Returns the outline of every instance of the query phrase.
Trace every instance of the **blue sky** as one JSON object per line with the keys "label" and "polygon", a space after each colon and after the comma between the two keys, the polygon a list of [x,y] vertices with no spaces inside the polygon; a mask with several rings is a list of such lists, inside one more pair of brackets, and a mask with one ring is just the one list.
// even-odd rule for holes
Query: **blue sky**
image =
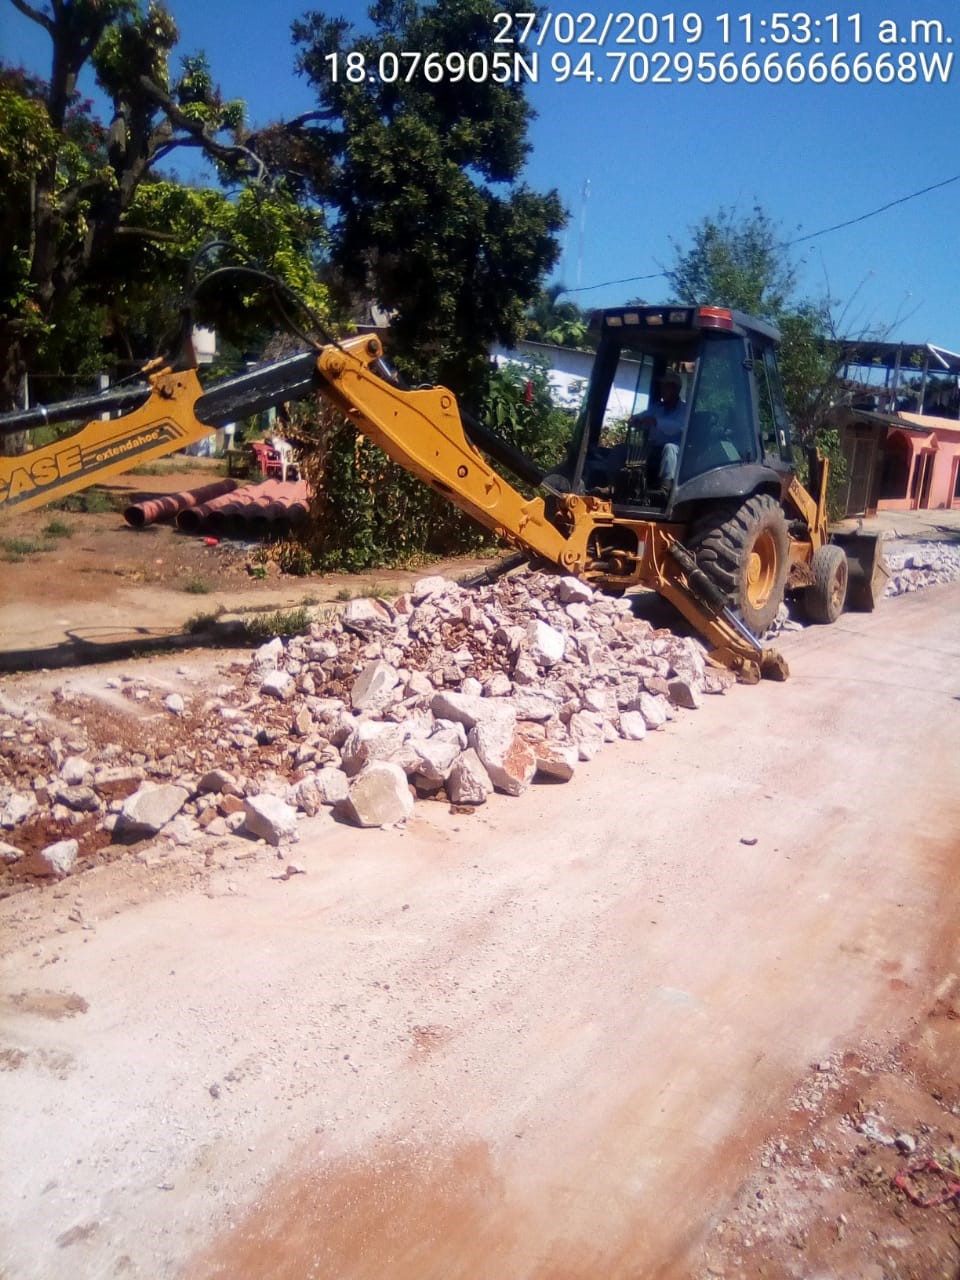
{"label": "blue sky", "polygon": [[[570,14],[537,45],[539,82],[527,92],[539,115],[531,131],[532,151],[525,178],[535,188],[557,187],[571,214],[557,275],[582,305],[611,305],[640,295],[650,301],[666,300],[663,279],[626,280],[660,271],[697,221],[725,205],[747,214],[758,203],[779,223],[787,240],[851,219],[960,174],[956,140],[960,111],[960,11],[955,0],[861,0],[858,5],[809,0],[810,39],[803,43],[801,25],[776,26],[777,1],[688,0],[651,7],[641,31],[642,6],[580,0],[576,6],[555,5],[552,14]],[[957,180],[859,223],[795,246],[803,291],[811,297],[831,292],[849,333],[896,323],[891,336],[960,350],[960,185]],[[293,0],[262,0],[250,6],[216,0],[201,4],[170,0],[184,53],[205,49],[226,97],[244,97],[252,124],[298,114],[314,105],[308,86],[294,74],[290,23],[308,7]],[[795,65],[818,71],[839,53],[838,75],[861,54],[861,68],[878,68],[903,54],[954,56],[949,81],[881,84],[698,83],[696,78],[725,53],[749,75],[769,57],[772,76],[795,54]],[[0,52],[42,74],[48,68],[47,38],[8,3],[0,0]],[[918,18],[943,23],[943,44],[914,42],[902,27],[896,47],[879,43],[880,24],[891,16],[902,23]],[[592,57],[593,82],[571,76],[563,83],[563,54]],[[326,12],[362,22],[366,4],[331,4]],[[650,83],[653,71],[673,77],[674,83]],[[603,44],[598,43],[607,14],[614,14]],[[587,288],[605,281],[626,281],[603,288]]]}

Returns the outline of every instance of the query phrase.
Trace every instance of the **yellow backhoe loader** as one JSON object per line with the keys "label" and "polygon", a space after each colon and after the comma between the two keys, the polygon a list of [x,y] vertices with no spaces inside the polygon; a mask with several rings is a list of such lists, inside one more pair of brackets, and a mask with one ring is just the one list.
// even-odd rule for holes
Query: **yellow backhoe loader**
{"label": "yellow backhoe loader", "polygon": [[[798,481],[776,362],[777,332],[766,323],[724,308],[673,305],[613,308],[596,313],[597,351],[585,399],[568,451],[549,474],[460,410],[452,392],[442,387],[407,389],[393,372],[375,335],[336,340],[203,389],[193,368],[154,367],[141,385],[0,416],[0,434],[89,419],[71,435],[20,456],[0,456],[0,511],[25,510],[53,501],[144,462],[178,451],[217,427],[281,403],[320,393],[390,456],[487,528],[537,560],[617,595],[636,587],[651,588],[670,601],[704,638],[716,659],[748,681],[786,678],[786,663],[758,639],[773,620],[786,590],[801,593],[811,619],[833,622],[846,605],[873,608],[885,571],[876,538],[830,536],[826,514],[827,464],[810,457],[810,492]],[[660,426],[656,389],[668,380],[681,388],[667,456]],[[489,458],[539,492],[530,498],[505,479]]]}

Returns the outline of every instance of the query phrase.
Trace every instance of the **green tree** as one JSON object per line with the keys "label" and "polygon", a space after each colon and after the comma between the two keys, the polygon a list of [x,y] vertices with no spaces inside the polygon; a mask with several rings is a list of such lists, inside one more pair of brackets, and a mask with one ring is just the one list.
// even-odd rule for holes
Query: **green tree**
{"label": "green tree", "polygon": [[[705,218],[692,229],[692,244],[687,250],[676,246],[675,264],[665,274],[678,300],[704,304],[724,305],[769,319],[781,330],[779,359],[785,403],[801,446],[815,445],[830,459],[831,475],[828,504],[832,517],[842,515],[847,470],[837,430],[830,425],[831,411],[843,396],[839,381],[842,351],[830,302],[797,298],[798,271],[778,225],[759,206],[742,218],[728,208]],[[806,457],[799,458],[799,472],[805,475]]]}
{"label": "green tree", "polygon": [[[158,318],[150,311],[167,290],[161,312],[175,306],[175,286],[198,243],[216,226],[244,219],[244,209],[231,210],[221,193],[188,193],[175,182],[158,178],[158,166],[179,148],[201,149],[218,166],[221,176],[242,184],[263,181],[264,164],[244,140],[242,103],[222,101],[202,55],[184,59],[178,76],[168,66],[179,35],[171,17],[159,3],[142,10],[135,0],[50,0],[44,5],[8,0],[22,14],[45,29],[51,40],[51,72],[44,82],[11,68],[0,68],[0,179],[4,189],[3,228],[9,252],[0,275],[0,410],[15,404],[25,371],[94,362],[104,336],[133,352],[137,323]],[[305,218],[282,192],[259,197],[259,213],[272,202],[273,231],[274,263],[284,269],[292,266],[317,230],[316,215]],[[77,78],[88,63],[113,104],[113,118],[107,126],[93,119],[90,102],[77,98]]]}
{"label": "green tree", "polygon": [[588,332],[589,317],[577,304],[570,300],[560,301],[567,288],[561,283],[554,283],[539,291],[527,311],[527,324],[525,336],[531,340],[559,346],[578,347],[582,345]]}
{"label": "green tree", "polygon": [[562,459],[573,432],[573,415],[555,404],[550,390],[548,365],[543,361],[534,359],[522,363],[503,363],[491,374],[483,411],[484,422],[496,433],[546,470],[554,468]]}
{"label": "green tree", "polygon": [[[316,90],[320,113],[287,132],[290,139],[309,144],[311,192],[329,212],[332,261],[341,295],[374,300],[391,313],[391,349],[402,369],[450,384],[459,394],[479,401],[487,375],[487,352],[494,341],[511,345],[525,332],[525,309],[558,255],[557,235],[565,218],[557,193],[538,194],[521,181],[528,149],[527,132],[532,113],[521,85],[445,75],[432,84],[423,71],[408,75],[411,50],[458,68],[464,56],[490,57],[496,0],[452,0],[424,5],[411,0],[379,0],[369,9],[371,31],[357,32],[346,21],[315,12],[294,25],[299,67]],[[361,57],[369,69],[397,65],[404,73],[389,79],[355,74]]]}
{"label": "green tree", "polygon": [[757,316],[776,319],[789,309],[797,285],[797,269],[785,248],[779,226],[758,206],[747,216],[738,215],[734,209],[722,208],[715,214],[706,216],[691,229],[689,247],[685,248],[674,241],[675,259],[672,267],[664,273],[678,301],[730,306]]}
{"label": "green tree", "polygon": [[798,271],[780,227],[758,206],[747,216],[738,216],[735,210],[721,208],[716,214],[705,216],[691,231],[691,243],[687,249],[675,243],[675,261],[665,274],[677,301],[731,307],[774,322],[781,331],[780,365],[786,405],[801,442],[811,443],[822,428],[836,397],[840,355],[830,303],[797,297]]}

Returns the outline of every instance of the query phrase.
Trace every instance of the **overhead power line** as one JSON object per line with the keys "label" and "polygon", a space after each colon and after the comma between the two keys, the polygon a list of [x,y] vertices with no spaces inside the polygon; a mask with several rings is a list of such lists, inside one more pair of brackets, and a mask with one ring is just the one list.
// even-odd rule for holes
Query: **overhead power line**
{"label": "overhead power line", "polygon": [[784,242],[784,248],[807,241],[840,229],[855,225],[923,195],[951,184],[960,181],[960,173],[940,182],[936,183],[887,203],[879,207],[852,219],[827,227],[815,232]]}
{"label": "overhead power line", "polygon": [[[856,217],[783,242],[780,247],[790,247],[863,222],[884,212],[934,191],[960,181],[960,173],[940,182],[930,185],[887,203]],[[620,284],[632,283],[664,277],[666,273],[661,271],[652,273],[603,282],[563,291],[567,293],[584,292]]]}

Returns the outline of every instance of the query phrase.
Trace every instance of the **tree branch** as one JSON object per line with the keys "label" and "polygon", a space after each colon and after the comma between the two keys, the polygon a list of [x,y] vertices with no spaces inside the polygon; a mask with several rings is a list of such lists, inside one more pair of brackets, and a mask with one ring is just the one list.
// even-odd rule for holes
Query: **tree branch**
{"label": "tree branch", "polygon": [[182,237],[179,233],[157,231],[150,228],[143,228],[132,226],[122,225],[117,227],[114,234],[119,237],[137,238],[160,242],[181,242]]}
{"label": "tree branch", "polygon": [[52,36],[54,35],[54,21],[41,11],[35,9],[23,0],[10,0],[14,7],[27,18],[41,26]]}
{"label": "tree branch", "polygon": [[331,108],[323,111],[317,110],[305,113],[289,121],[282,122],[281,129],[299,129],[305,124],[315,121],[324,121],[338,118],[340,113],[336,109]]}
{"label": "tree branch", "polygon": [[[171,96],[147,76],[140,76],[139,81],[140,87],[167,115],[172,124],[187,134],[194,145],[202,147],[206,152],[227,163],[236,163],[243,160],[253,169],[253,182],[261,182],[266,175],[266,165],[254,152],[240,144],[221,144],[205,132],[203,123],[195,120],[183,112]],[[189,139],[179,139],[179,145],[186,145]]]}

